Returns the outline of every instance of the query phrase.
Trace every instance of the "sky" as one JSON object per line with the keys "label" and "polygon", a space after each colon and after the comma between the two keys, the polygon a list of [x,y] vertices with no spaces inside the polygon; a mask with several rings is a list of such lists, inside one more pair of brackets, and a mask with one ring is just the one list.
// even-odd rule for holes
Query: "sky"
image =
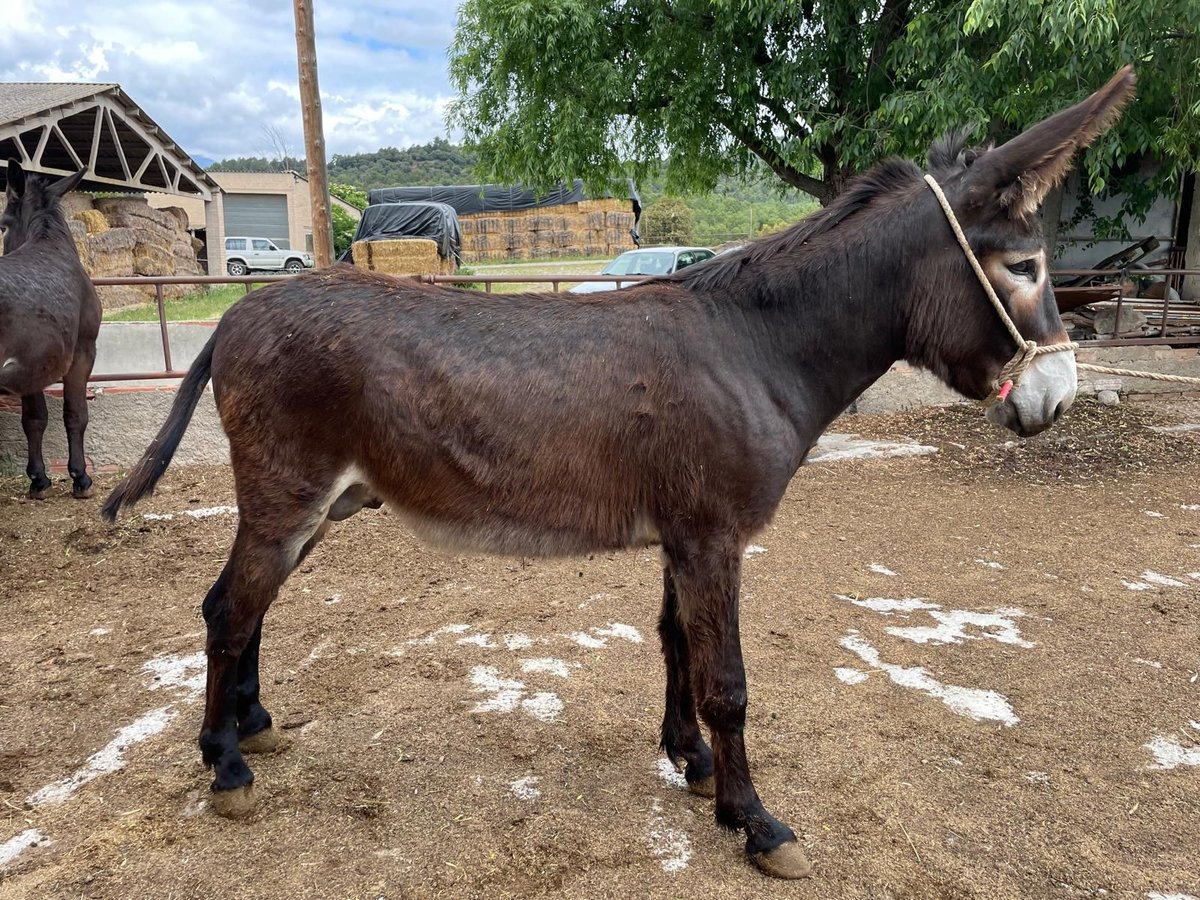
{"label": "sky", "polygon": [[[239,156],[276,156],[264,125],[279,130],[292,156],[304,156],[303,131],[299,102],[293,15],[291,0],[207,0],[4,0],[0,26],[0,81],[115,82],[179,145],[200,162]],[[446,50],[453,38],[457,4],[452,0],[314,0],[318,67],[327,155],[369,152],[385,146],[405,147],[447,135],[443,113],[453,94],[448,78]]]}

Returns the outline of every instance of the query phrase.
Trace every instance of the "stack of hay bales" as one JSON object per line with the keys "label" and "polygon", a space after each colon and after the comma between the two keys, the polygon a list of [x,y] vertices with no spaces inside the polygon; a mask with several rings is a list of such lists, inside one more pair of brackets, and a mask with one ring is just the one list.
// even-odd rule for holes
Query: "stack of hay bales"
{"label": "stack of hay bales", "polygon": [[588,256],[616,255],[634,247],[629,233],[635,220],[628,201],[606,198],[532,209],[461,214],[459,218],[463,260],[469,262]]}
{"label": "stack of hay bales", "polygon": [[419,238],[396,239],[359,241],[352,245],[352,259],[355,266],[372,271],[395,275],[452,274],[456,269],[454,261],[441,259],[437,242],[431,239]]}
{"label": "stack of hay bales", "polygon": [[[137,275],[203,275],[196,256],[201,244],[187,232],[187,212],[176,207],[159,210],[151,209],[143,197],[102,198],[94,201],[88,194],[72,193],[63,199],[64,211],[82,263],[91,277],[125,277]],[[103,308],[107,310],[142,304],[154,299],[154,287],[120,286],[97,287]],[[164,285],[164,294],[170,299],[196,289],[187,285]]]}

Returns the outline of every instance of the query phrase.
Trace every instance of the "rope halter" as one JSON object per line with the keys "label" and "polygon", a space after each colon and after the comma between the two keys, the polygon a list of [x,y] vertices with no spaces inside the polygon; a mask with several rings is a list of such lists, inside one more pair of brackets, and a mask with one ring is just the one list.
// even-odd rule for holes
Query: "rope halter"
{"label": "rope halter", "polygon": [[1021,378],[1039,354],[1077,350],[1078,345],[1075,341],[1041,346],[1023,337],[1001,302],[973,251],[944,193],[935,179],[927,173],[924,178],[936,197],[960,246],[983,288],[986,295],[1017,346],[1017,352],[1002,368],[992,386],[992,391],[984,401],[983,405],[991,405],[1005,400],[1013,388],[1019,385]]}

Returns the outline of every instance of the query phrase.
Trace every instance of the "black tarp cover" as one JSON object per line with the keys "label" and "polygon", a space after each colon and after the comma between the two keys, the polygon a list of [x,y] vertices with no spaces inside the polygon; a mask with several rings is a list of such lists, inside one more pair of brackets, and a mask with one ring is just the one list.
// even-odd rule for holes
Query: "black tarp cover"
{"label": "black tarp cover", "polygon": [[373,201],[363,212],[352,241],[410,238],[428,238],[437,242],[440,256],[444,259],[454,259],[461,262],[461,240],[458,219],[454,208],[448,204],[439,202],[387,202],[377,203]]}
{"label": "black tarp cover", "polygon": [[[562,183],[543,195],[517,186],[493,185],[473,185],[396,187],[371,190],[368,195],[370,204],[423,201],[448,204],[460,215],[475,213],[509,211],[548,207],[578,202],[586,199],[582,181],[577,178],[569,188]],[[633,181],[628,180],[628,189],[636,219],[640,217],[641,208],[640,199]]]}

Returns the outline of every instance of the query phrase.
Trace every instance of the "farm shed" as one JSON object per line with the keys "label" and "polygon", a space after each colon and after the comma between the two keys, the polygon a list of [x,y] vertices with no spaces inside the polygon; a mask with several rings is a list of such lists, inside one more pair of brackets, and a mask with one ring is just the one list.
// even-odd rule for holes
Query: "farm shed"
{"label": "farm shed", "polygon": [[[66,212],[82,261],[92,276],[198,274],[197,247],[186,228],[186,215],[177,207],[191,201],[203,220],[213,215],[219,189],[204,171],[115,84],[0,83],[0,189],[7,188],[7,159],[16,157],[27,170],[65,176],[86,167],[88,173],[77,190],[65,199]],[[100,289],[101,301],[109,308],[146,301],[148,295],[133,287],[111,287]],[[151,209],[142,195],[155,191],[161,198],[160,209]],[[96,193],[131,195],[126,197],[91,198]]]}
{"label": "farm shed", "polygon": [[462,260],[467,262],[497,260],[593,255],[615,255],[631,248],[642,206],[634,184],[629,181],[627,198],[588,198],[579,179],[569,187],[561,184],[543,195],[518,186],[488,185],[382,188],[369,192],[370,205],[401,202],[430,202],[447,204],[457,212],[462,238]]}

